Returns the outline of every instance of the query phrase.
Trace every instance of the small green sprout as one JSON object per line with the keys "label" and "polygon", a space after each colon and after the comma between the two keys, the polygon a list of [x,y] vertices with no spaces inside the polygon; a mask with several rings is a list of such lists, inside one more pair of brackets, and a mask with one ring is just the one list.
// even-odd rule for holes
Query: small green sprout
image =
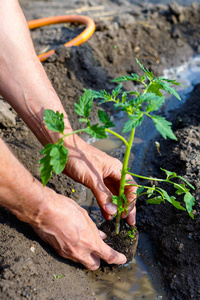
{"label": "small green sprout", "polygon": [[[53,171],[57,174],[61,173],[64,169],[68,158],[68,151],[64,145],[63,139],[72,134],[76,134],[81,132],[85,132],[95,139],[104,139],[108,137],[108,133],[113,135],[123,141],[126,147],[120,181],[119,195],[113,197],[113,203],[117,204],[116,231],[118,235],[120,228],[120,222],[123,211],[127,211],[128,207],[131,203],[128,203],[125,193],[125,188],[130,185],[138,187],[134,202],[141,196],[146,195],[148,203],[157,204],[168,202],[176,208],[180,210],[187,211],[190,217],[194,219],[193,212],[193,207],[195,203],[195,199],[190,192],[190,189],[194,190],[194,187],[182,177],[171,171],[161,169],[166,175],[166,179],[153,178],[140,175],[129,172],[128,163],[134,139],[136,128],[142,125],[144,118],[150,118],[158,131],[164,139],[171,138],[169,139],[178,140],[171,129],[172,123],[165,119],[165,117],[159,115],[158,111],[167,99],[163,96],[162,91],[168,92],[179,100],[182,100],[172,85],[182,85],[174,80],[167,79],[161,76],[156,78],[152,72],[147,69],[136,58],[136,61],[144,73],[141,77],[137,74],[133,73],[117,78],[111,82],[119,83],[115,89],[110,93],[104,90],[98,91],[86,90],[79,99],[79,102],[74,104],[75,108],[75,112],[79,115],[79,122],[84,122],[87,127],[64,135],[64,116],[58,112],[47,109],[44,114],[45,123],[48,129],[53,131],[60,132],[63,136],[54,144],[47,144],[41,152],[44,156],[39,162],[42,165],[40,169],[43,185],[46,185],[51,177]],[[99,124],[91,124],[90,115],[94,99],[99,99],[99,106],[103,103],[112,102],[116,109],[126,112],[128,120],[124,125],[121,135],[112,130],[114,125],[109,116],[105,111],[98,109]],[[170,195],[163,189],[155,185],[151,187],[137,184],[133,184],[126,180],[127,174],[137,178],[157,182],[164,182],[173,185],[175,191],[174,195]],[[141,91],[136,90],[123,92],[122,87],[122,83],[127,81],[137,82],[142,86]],[[183,197],[184,206],[176,199],[175,195]],[[124,138],[123,133],[130,133],[128,139]],[[159,152],[159,145],[157,142],[156,147]]]}
{"label": "small green sprout", "polygon": [[135,234],[137,231],[137,229],[135,228],[133,229],[128,231],[128,234],[130,238],[134,239],[135,235]]}
{"label": "small green sprout", "polygon": [[61,278],[65,276],[63,275],[57,275],[53,274],[53,277],[56,279],[60,279]]}

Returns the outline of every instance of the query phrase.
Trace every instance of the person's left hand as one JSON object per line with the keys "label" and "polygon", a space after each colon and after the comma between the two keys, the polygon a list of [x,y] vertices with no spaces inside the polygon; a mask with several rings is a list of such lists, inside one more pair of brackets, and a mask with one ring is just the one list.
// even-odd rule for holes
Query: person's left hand
{"label": "person's left hand", "polygon": [[[96,198],[101,209],[102,214],[105,219],[110,220],[112,215],[114,215],[117,211],[116,205],[112,203],[112,195],[119,195],[119,190],[121,175],[122,163],[117,159],[110,156],[96,148],[89,145],[87,143],[77,136],[71,137],[69,144],[69,136],[65,141],[66,145],[64,144],[69,151],[68,161],[65,168],[64,173],[68,176],[77,181],[81,183],[92,190],[93,193]],[[127,186],[125,189],[125,194],[129,203],[131,203],[128,208],[128,213],[123,212],[122,217],[125,218],[130,225],[134,225],[136,217],[135,199],[135,195],[132,193],[135,193],[137,189],[135,186]],[[131,176],[127,175],[126,179],[130,180],[135,183]]]}

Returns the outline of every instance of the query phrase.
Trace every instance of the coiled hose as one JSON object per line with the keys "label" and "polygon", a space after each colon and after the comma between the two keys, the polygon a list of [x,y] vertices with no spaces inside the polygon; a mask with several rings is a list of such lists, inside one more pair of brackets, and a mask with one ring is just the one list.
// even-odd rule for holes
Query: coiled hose
{"label": "coiled hose", "polygon": [[[95,25],[94,21],[90,18],[86,16],[78,15],[64,15],[62,16],[56,16],[44,18],[33,20],[28,22],[29,29],[33,29],[53,24],[64,23],[78,23],[85,24],[86,26],[85,30],[79,35],[70,41],[64,44],[67,47],[77,46],[83,43],[89,39],[91,37],[95,30]],[[55,50],[51,50],[47,52],[39,55],[38,54],[39,61],[43,62],[49,57],[55,53]]]}

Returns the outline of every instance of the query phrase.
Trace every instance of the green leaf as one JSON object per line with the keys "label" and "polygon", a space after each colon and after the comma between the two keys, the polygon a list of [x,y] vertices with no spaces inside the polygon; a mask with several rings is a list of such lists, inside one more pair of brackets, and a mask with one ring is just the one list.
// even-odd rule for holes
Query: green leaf
{"label": "green leaf", "polygon": [[172,123],[168,121],[163,117],[154,115],[149,116],[151,117],[154,123],[156,128],[158,131],[163,137],[165,140],[168,137],[174,140],[178,140],[177,139],[173,132],[171,128]]}
{"label": "green leaf", "polygon": [[119,84],[113,91],[112,89],[112,94],[115,99],[118,95],[118,94],[122,92],[122,88],[121,90],[122,86],[122,84]]}
{"label": "green leaf", "polygon": [[195,199],[190,192],[187,192],[184,197],[184,201],[186,205],[186,208],[189,214],[192,212],[192,207],[193,207],[195,203]]}
{"label": "green leaf", "polygon": [[149,71],[149,70],[144,68],[144,67],[136,57],[136,61],[142,70],[146,73],[149,78],[149,79],[153,79],[154,78],[153,73]]}
{"label": "green leaf", "polygon": [[147,113],[149,112],[156,111],[160,108],[165,101],[166,98],[165,97],[155,96],[154,97],[151,101],[150,99],[150,101],[146,108]]}
{"label": "green leaf", "polygon": [[171,83],[175,85],[182,86],[187,87],[181,84],[175,80],[171,80],[166,78],[164,78],[161,76],[156,79],[164,81]]}
{"label": "green leaf", "polygon": [[112,203],[117,205],[118,207],[119,201],[119,196],[113,195],[112,198]]}
{"label": "green leaf", "polygon": [[180,203],[180,202],[175,200],[175,197],[171,196],[173,197],[169,197],[171,198],[171,202],[173,206],[180,210],[186,211],[186,210]]}
{"label": "green leaf", "polygon": [[177,176],[175,172],[172,172],[162,168],[159,168],[167,174],[167,179],[172,176]]}
{"label": "green leaf", "polygon": [[165,200],[166,200],[171,203],[172,203],[171,197],[170,197],[166,191],[160,188],[158,188],[162,193],[163,196]]}
{"label": "green leaf", "polygon": [[195,187],[191,184],[183,177],[181,176],[177,176],[177,178],[179,178],[185,182],[188,186],[194,190],[195,190]]}
{"label": "green leaf", "polygon": [[115,127],[115,126],[111,120],[110,119],[107,113],[101,110],[98,110],[98,116],[101,123],[103,123],[105,128],[114,127]]}
{"label": "green leaf", "polygon": [[146,201],[147,203],[154,204],[161,204],[159,203],[163,202],[163,200],[161,196],[156,196],[158,197],[151,198]]}
{"label": "green leaf", "polygon": [[161,86],[160,89],[162,89],[169,93],[173,95],[178,99],[181,100],[180,96],[179,95],[174,88],[172,88],[170,83],[169,82],[165,82],[157,80],[157,81],[160,85]]}
{"label": "green leaf", "polygon": [[92,126],[87,128],[85,131],[87,133],[91,135],[91,137],[93,137],[99,139],[104,139],[108,137],[105,130],[104,126],[98,126],[98,124],[96,124]]}
{"label": "green leaf", "polygon": [[190,190],[188,189],[186,189],[185,184],[177,184],[179,185],[175,184],[174,183],[174,187],[177,189],[175,193],[178,195],[180,195],[184,194],[188,191]]}
{"label": "green leaf", "polygon": [[79,103],[74,103],[75,108],[75,112],[80,116],[84,116],[84,117],[86,120],[89,116],[90,112],[92,108],[92,103],[94,98],[92,90],[85,90],[85,91],[82,96],[79,97]]}
{"label": "green leaf", "polygon": [[62,143],[61,143],[57,145],[55,144],[52,148],[50,152],[50,158],[51,156],[50,164],[52,165],[53,169],[57,175],[61,173],[64,169],[67,162],[68,156],[68,151],[63,145],[63,140]]}
{"label": "green leaf", "polygon": [[162,97],[163,96],[161,92],[160,93],[160,89],[162,89],[162,86],[156,82],[152,82],[149,86],[147,90],[147,92],[149,92],[153,93],[158,96]]}
{"label": "green leaf", "polygon": [[142,186],[138,188],[137,191],[137,195],[140,195],[144,189],[144,186]]}
{"label": "green leaf", "polygon": [[47,127],[49,130],[59,132],[63,134],[64,128],[65,128],[64,121],[64,117],[63,112],[61,115],[57,110],[56,113],[52,110],[50,109],[46,109],[44,113],[45,116],[43,118]]}
{"label": "green leaf", "polygon": [[126,75],[124,76],[119,77],[111,81],[112,82],[118,82],[133,81],[140,81],[139,78],[139,76],[137,74],[131,73],[131,76]]}
{"label": "green leaf", "polygon": [[148,198],[152,196],[154,194],[155,190],[153,189],[155,189],[155,185],[153,185],[152,188],[150,188],[147,190]]}
{"label": "green leaf", "polygon": [[41,152],[41,154],[46,155],[41,159],[39,160],[39,164],[43,164],[40,168],[41,173],[41,177],[43,185],[45,186],[50,179],[53,171],[57,174],[61,173],[64,169],[67,162],[68,155],[68,151],[63,145],[63,140],[59,145],[53,144],[47,144]]}
{"label": "green leaf", "polygon": [[42,148],[41,154],[46,155],[41,159],[39,160],[39,164],[43,164],[42,165],[39,170],[40,170],[41,174],[41,176],[42,182],[44,187],[50,179],[53,171],[53,167],[50,163],[50,158],[51,160],[50,153],[54,144],[48,144],[46,145],[45,146],[43,150]]}
{"label": "green leaf", "polygon": [[123,133],[128,132],[137,127],[140,126],[143,120],[143,113],[140,111],[136,111],[134,115],[129,115],[128,118],[129,116],[129,121],[126,122],[124,126],[122,133],[123,131]]}
{"label": "green leaf", "polygon": [[125,194],[122,194],[122,199],[124,200],[124,204],[127,204],[128,202],[127,198]]}

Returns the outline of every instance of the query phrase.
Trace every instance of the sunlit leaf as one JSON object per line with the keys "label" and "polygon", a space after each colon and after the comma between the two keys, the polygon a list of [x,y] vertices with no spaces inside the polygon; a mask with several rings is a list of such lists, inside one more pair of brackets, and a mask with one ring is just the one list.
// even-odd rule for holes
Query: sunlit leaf
{"label": "sunlit leaf", "polygon": [[49,109],[46,109],[44,113],[44,117],[43,118],[47,127],[49,130],[58,132],[63,133],[65,127],[64,122],[64,117],[63,113],[60,114],[57,110],[56,114],[53,110]]}
{"label": "sunlit leaf", "polygon": [[173,132],[171,128],[172,123],[166,120],[164,117],[151,115],[150,117],[151,117],[154,123],[156,128],[158,131],[163,137],[165,140],[168,137],[174,140],[178,140],[177,139]]}

